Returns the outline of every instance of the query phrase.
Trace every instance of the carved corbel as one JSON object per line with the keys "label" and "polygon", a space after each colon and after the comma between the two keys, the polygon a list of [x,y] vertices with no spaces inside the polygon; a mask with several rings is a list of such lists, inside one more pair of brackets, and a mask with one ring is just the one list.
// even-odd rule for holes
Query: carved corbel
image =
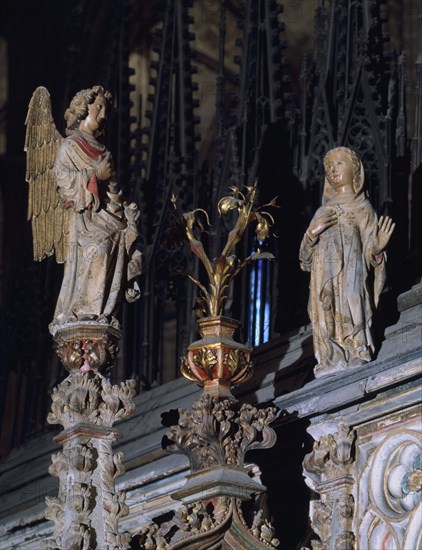
{"label": "carved corbel", "polygon": [[69,322],[64,327],[57,328],[52,332],[57,346],[56,351],[66,369],[70,372],[78,371],[85,372],[93,371],[96,372],[102,372],[108,367],[113,364],[119,350],[117,343],[121,336],[121,330],[112,325],[100,323],[86,322]]}

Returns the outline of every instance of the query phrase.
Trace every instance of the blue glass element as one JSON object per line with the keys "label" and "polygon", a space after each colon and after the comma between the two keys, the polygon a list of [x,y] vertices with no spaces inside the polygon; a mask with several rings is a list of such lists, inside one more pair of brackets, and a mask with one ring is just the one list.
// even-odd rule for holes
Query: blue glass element
{"label": "blue glass element", "polygon": [[254,329],[255,307],[255,270],[253,266],[251,270],[250,281],[250,296],[249,309],[248,332],[248,342],[254,342]]}
{"label": "blue glass element", "polygon": [[[263,260],[259,260],[252,265],[250,273],[250,296],[249,311],[248,334],[248,341],[254,346],[258,346],[263,343],[268,341],[270,337],[270,318],[271,314],[270,299],[271,290],[270,277],[271,272],[267,263]],[[262,243],[257,244],[262,246]]]}

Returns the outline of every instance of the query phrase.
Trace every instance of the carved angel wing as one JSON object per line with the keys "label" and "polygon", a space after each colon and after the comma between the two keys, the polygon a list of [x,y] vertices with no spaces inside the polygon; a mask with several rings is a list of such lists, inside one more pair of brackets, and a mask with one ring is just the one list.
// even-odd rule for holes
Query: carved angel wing
{"label": "carved angel wing", "polygon": [[44,87],[38,87],[34,92],[30,101],[25,123],[26,127],[26,134],[24,150],[26,154],[26,180],[29,185],[28,218],[32,223],[34,261],[39,261],[55,253],[57,262],[61,263],[65,261],[64,238],[65,210],[56,189],[56,179],[52,169],[58,149],[63,138],[56,128],[53,120],[50,96],[48,90]]}

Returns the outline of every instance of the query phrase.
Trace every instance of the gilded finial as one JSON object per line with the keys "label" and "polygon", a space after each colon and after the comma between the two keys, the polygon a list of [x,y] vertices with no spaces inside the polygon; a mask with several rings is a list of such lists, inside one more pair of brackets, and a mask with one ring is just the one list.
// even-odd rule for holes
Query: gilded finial
{"label": "gilded finial", "polygon": [[[212,317],[222,315],[224,305],[230,283],[245,266],[257,260],[264,259],[270,260],[274,259],[273,254],[258,249],[242,261],[233,252],[234,248],[241,240],[247,227],[252,223],[256,222],[255,231],[258,241],[264,241],[270,236],[270,229],[274,222],[272,215],[268,212],[254,206],[257,192],[257,181],[251,186],[244,186],[243,190],[235,186],[230,187],[231,194],[222,198],[217,205],[220,216],[226,215],[232,211],[237,211],[237,219],[235,225],[228,234],[226,243],[219,257],[212,260],[208,257],[200,238],[201,234],[205,231],[205,225],[210,226],[209,217],[206,211],[200,208],[186,213],[179,213],[177,209],[177,197],[173,195],[170,199],[174,209],[174,222],[173,229],[176,229],[179,235],[188,241],[192,252],[200,259],[206,271],[209,284],[205,285],[190,273],[183,273],[200,289],[201,295],[199,299],[201,304],[201,312]],[[276,207],[274,198],[270,203],[263,206]]]}

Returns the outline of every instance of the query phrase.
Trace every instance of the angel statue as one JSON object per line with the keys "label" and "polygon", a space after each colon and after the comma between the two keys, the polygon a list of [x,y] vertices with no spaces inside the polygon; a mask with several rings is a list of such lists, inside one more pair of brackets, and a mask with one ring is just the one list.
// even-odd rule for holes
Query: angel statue
{"label": "angel statue", "polygon": [[118,314],[124,294],[128,301],[136,300],[140,293],[136,278],[141,272],[141,254],[136,248],[138,212],[137,204],[125,202],[119,189],[110,152],[98,140],[103,130],[111,104],[111,94],[100,85],[79,91],[74,97],[64,115],[67,125],[65,139],[60,135],[54,124],[49,93],[45,87],[38,87],[32,96],[27,113],[25,149],[27,157],[26,178],[29,184],[28,218],[32,221],[34,259],[39,261],[55,253],[57,261],[65,263],[63,280],[50,330],[53,336],[58,329],[70,323],[81,322],[105,323],[119,328]]}
{"label": "angel statue", "polygon": [[364,169],[361,161],[354,151],[345,147],[338,147],[329,151],[324,158],[325,178],[322,205],[315,214],[303,238],[300,249],[300,262],[302,270],[311,272],[309,310],[313,332],[314,351],[318,363],[315,369],[315,376],[329,374],[351,367],[363,365],[371,360],[374,348],[371,330],[373,311],[377,306],[380,294],[385,283],[386,255],[385,251],[396,224],[388,217],[380,217],[379,221],[364,191]]}

